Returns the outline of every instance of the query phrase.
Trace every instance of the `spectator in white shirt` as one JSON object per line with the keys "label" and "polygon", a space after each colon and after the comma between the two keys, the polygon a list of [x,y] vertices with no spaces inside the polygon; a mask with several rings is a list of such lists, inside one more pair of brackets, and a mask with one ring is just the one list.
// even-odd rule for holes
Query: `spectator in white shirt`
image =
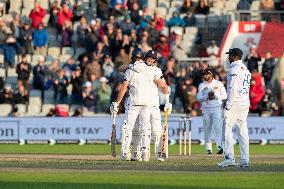
{"label": "spectator in white shirt", "polygon": [[219,48],[216,44],[217,43],[213,40],[212,40],[210,45],[209,48],[208,46],[206,50],[209,57],[210,57],[210,61],[208,63],[209,65],[214,67],[218,66],[219,62],[217,56],[218,56]]}

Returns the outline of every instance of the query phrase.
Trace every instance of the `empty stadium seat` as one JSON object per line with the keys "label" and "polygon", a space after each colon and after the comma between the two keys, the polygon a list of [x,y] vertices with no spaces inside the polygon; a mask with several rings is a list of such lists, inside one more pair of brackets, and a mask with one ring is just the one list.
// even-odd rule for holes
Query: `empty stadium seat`
{"label": "empty stadium seat", "polygon": [[46,63],[49,64],[54,60],[57,59],[55,57],[51,56],[49,56],[49,55],[45,57]]}
{"label": "empty stadium seat", "polygon": [[219,16],[212,14],[208,14],[207,17],[207,22],[209,25],[210,26],[216,26],[219,22]]}
{"label": "empty stadium seat", "polygon": [[185,34],[189,34],[196,35],[198,31],[198,28],[196,27],[186,27],[185,30]]}
{"label": "empty stadium seat", "polygon": [[203,27],[205,23],[206,16],[201,14],[197,14],[195,15],[198,27]]}
{"label": "empty stadium seat", "polygon": [[24,17],[29,18],[29,15],[31,11],[31,9],[25,8],[23,8],[21,14],[22,17],[26,16]]}
{"label": "empty stadium seat", "polygon": [[78,42],[78,36],[75,32],[72,36],[72,40],[73,44],[71,45],[76,46]]}
{"label": "empty stadium seat", "polygon": [[157,0],[149,0],[148,3],[148,8],[154,10],[155,9],[157,4]]}
{"label": "empty stadium seat", "polygon": [[33,9],[34,7],[34,3],[35,5],[36,0],[23,0],[23,7],[26,8]]}
{"label": "empty stadium seat", "polygon": [[158,12],[161,17],[166,17],[167,15],[167,8],[162,7],[158,7],[154,10],[157,12]]}
{"label": "empty stadium seat", "polygon": [[17,76],[16,69],[14,68],[8,68],[8,76]]}
{"label": "empty stadium seat", "polygon": [[26,112],[26,116],[39,116],[41,111],[41,106],[37,105],[29,104],[27,114]]}
{"label": "empty stadium seat", "polygon": [[96,0],[90,0],[91,6],[91,7],[95,7],[96,9]]}
{"label": "empty stadium seat", "polygon": [[187,42],[192,41],[194,41],[196,37],[196,35],[192,34],[185,34],[183,37],[183,41],[187,43]]}
{"label": "empty stadium seat", "polygon": [[172,15],[174,12],[178,12],[179,14],[180,10],[178,8],[172,7],[173,8],[169,8],[168,11],[168,15],[166,16],[172,17]]}
{"label": "empty stadium seat", "polygon": [[218,9],[220,8],[211,7],[209,11],[210,14],[221,15],[222,14],[222,10]]}
{"label": "empty stadium seat", "polygon": [[70,112],[72,113],[78,108],[82,108],[82,105],[78,105],[72,104],[70,107]]}
{"label": "empty stadium seat", "polygon": [[49,90],[45,90],[44,93],[44,102],[42,103],[47,104],[54,104],[55,102],[54,101],[54,97],[53,99],[54,95],[54,91],[50,89]]}
{"label": "empty stadium seat", "polygon": [[58,40],[54,41],[49,41],[48,44],[49,48],[52,47],[54,47],[59,48],[61,45],[60,41]]}
{"label": "empty stadium seat", "polygon": [[0,116],[6,116],[11,112],[12,108],[13,107],[9,104],[0,104],[0,108],[1,112],[0,110]]}
{"label": "empty stadium seat", "polygon": [[6,14],[2,16],[2,19],[6,21],[7,22],[11,22],[13,19],[12,15],[10,14]]}
{"label": "empty stadium seat", "polygon": [[12,85],[13,88],[15,88],[17,84],[17,76],[10,76],[8,77],[7,77],[5,82],[11,85]]}
{"label": "empty stadium seat", "polygon": [[250,8],[250,10],[258,11],[260,7],[260,1],[256,0],[254,2],[253,0]]}
{"label": "empty stadium seat", "polygon": [[[29,107],[30,105],[32,106],[36,106],[41,107],[42,102],[41,99],[41,91],[39,90],[32,89],[34,90],[30,90],[29,103]],[[33,110],[28,110],[31,111]]]}
{"label": "empty stadium seat", "polygon": [[86,49],[81,47],[82,48],[76,48],[75,51],[75,58],[76,58],[86,52]]}
{"label": "empty stadium seat", "polygon": [[13,10],[20,9],[22,6],[22,0],[13,0],[11,1],[10,2],[10,9]]}
{"label": "empty stadium seat", "polygon": [[182,27],[174,26],[176,27],[171,27],[170,31],[171,33],[177,31],[175,32],[179,32],[183,34],[184,32],[184,31],[183,27]]}
{"label": "empty stadium seat", "polygon": [[60,48],[56,47],[49,47],[48,50],[48,55],[52,56],[56,58],[58,58],[60,54]]}
{"label": "empty stadium seat", "polygon": [[83,116],[86,117],[90,117],[95,115],[95,113],[93,112],[87,111],[83,111]]}
{"label": "empty stadium seat", "polygon": [[32,62],[31,63],[33,66],[38,64],[39,57],[40,57],[42,56],[38,54],[34,54],[32,57]]}
{"label": "empty stadium seat", "polygon": [[4,79],[5,75],[5,69],[4,68],[0,68],[0,77],[3,77]]}
{"label": "empty stadium seat", "polygon": [[68,60],[73,56],[66,54],[62,55],[60,55],[59,58],[60,63],[66,63],[67,61]]}
{"label": "empty stadium seat", "polygon": [[171,7],[177,8],[181,8],[181,7],[183,3],[183,1],[181,0],[175,0],[171,2]]}
{"label": "empty stadium seat", "polygon": [[47,114],[49,113],[47,112],[49,112],[51,108],[55,108],[55,105],[53,104],[43,104],[42,108],[41,115],[44,116]]}
{"label": "empty stadium seat", "polygon": [[18,109],[18,111],[20,114],[20,116],[24,116],[25,115],[27,111],[26,112],[27,109],[25,104],[18,104],[16,105]]}
{"label": "empty stadium seat", "polygon": [[69,55],[73,56],[74,54],[74,49],[70,47],[63,47],[62,50],[61,54],[64,55]]}
{"label": "empty stadium seat", "polygon": [[4,55],[2,54],[0,54],[0,64],[4,64]]}
{"label": "empty stadium seat", "polygon": [[168,9],[170,6],[170,1],[164,0],[162,1],[160,0],[158,4],[158,7],[162,7]]}
{"label": "empty stadium seat", "polygon": [[226,1],[225,4],[225,9],[228,11],[232,11],[236,10],[237,6],[237,3],[233,1]]}
{"label": "empty stadium seat", "polygon": [[38,1],[43,9],[48,10],[49,10],[49,0],[38,0]]}

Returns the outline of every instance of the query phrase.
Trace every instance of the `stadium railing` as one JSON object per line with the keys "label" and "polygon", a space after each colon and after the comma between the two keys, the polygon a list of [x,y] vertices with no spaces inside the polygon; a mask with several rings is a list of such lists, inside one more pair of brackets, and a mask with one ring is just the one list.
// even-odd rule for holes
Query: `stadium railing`
{"label": "stadium railing", "polygon": [[[205,63],[209,64],[209,62],[213,59],[209,57],[192,57],[190,58],[182,59],[178,60],[178,67],[181,68],[185,67],[186,68],[192,64],[197,63],[195,62],[201,63]],[[222,62],[222,64],[226,70],[226,67],[227,69],[226,65],[227,64]],[[221,58],[218,58],[219,57],[215,58],[219,61],[220,64]]]}
{"label": "stadium railing", "polygon": [[284,22],[284,11],[268,11],[250,10],[238,10],[240,11],[235,11],[233,15],[234,16],[233,20],[238,21],[253,21],[258,20],[270,22]]}

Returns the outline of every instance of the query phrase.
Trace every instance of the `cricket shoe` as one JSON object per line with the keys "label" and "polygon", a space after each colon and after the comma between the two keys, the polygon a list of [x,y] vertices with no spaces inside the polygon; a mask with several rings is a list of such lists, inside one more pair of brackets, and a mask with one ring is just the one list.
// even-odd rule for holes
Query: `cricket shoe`
{"label": "cricket shoe", "polygon": [[142,161],[142,159],[140,155],[134,153],[134,155],[131,159],[131,161]]}
{"label": "cricket shoe", "polygon": [[142,154],[142,161],[147,162],[148,162],[150,158],[149,154],[145,153],[146,154]]}
{"label": "cricket shoe", "polygon": [[207,154],[209,155],[212,154],[212,150],[207,150]]}
{"label": "cricket shoe", "polygon": [[224,167],[235,166],[236,164],[234,159],[225,159],[221,162],[217,163],[217,166],[220,167]]}
{"label": "cricket shoe", "polygon": [[249,167],[249,162],[243,161],[241,161],[239,165],[239,167]]}
{"label": "cricket shoe", "polygon": [[157,156],[155,158],[156,161],[161,161],[162,162],[166,160],[162,157],[158,156]]}
{"label": "cricket shoe", "polygon": [[130,161],[131,159],[131,155],[129,154],[121,154],[120,158],[118,159],[121,161]]}
{"label": "cricket shoe", "polygon": [[220,148],[219,149],[217,152],[217,154],[223,154],[223,150],[224,149]]}

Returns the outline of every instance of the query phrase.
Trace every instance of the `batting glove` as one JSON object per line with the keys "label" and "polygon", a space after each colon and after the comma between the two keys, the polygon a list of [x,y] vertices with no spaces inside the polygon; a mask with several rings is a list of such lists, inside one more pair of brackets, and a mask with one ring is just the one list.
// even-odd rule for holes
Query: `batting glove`
{"label": "batting glove", "polygon": [[172,109],[172,104],[170,103],[166,103],[164,107],[164,111],[167,111],[169,115],[170,113],[171,115]]}
{"label": "batting glove", "polygon": [[110,106],[110,110],[111,114],[116,114],[118,112],[119,108],[118,107],[119,103],[117,102],[112,102]]}
{"label": "batting glove", "polygon": [[170,113],[171,115],[172,109],[172,105],[169,101],[169,94],[166,94],[165,97],[165,101],[166,101],[164,109],[164,111],[167,111],[169,115]]}

